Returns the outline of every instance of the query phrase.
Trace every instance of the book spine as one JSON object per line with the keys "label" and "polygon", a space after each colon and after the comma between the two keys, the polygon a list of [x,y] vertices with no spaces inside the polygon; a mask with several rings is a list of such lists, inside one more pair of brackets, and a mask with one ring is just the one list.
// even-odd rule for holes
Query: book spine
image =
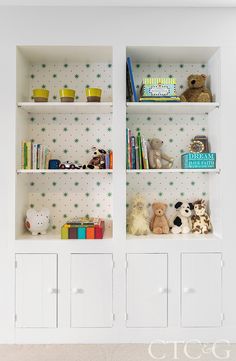
{"label": "book spine", "polygon": [[149,169],[148,159],[147,146],[146,142],[144,138],[142,138],[142,153],[143,159],[144,169]]}
{"label": "book spine", "polygon": [[136,144],[135,137],[133,136],[131,136],[131,157],[132,161],[131,166],[132,169],[136,169],[136,152],[135,148]]}
{"label": "book spine", "polygon": [[138,147],[138,151],[139,165],[139,169],[143,169],[142,158],[142,150],[141,137],[140,132],[138,132],[137,139]]}
{"label": "book spine", "polygon": [[26,169],[31,169],[31,143],[30,141],[26,143],[27,154],[27,158]]}
{"label": "book spine", "polygon": [[106,153],[105,160],[105,167],[106,169],[110,169],[110,151],[107,155]]}
{"label": "book spine", "polygon": [[37,155],[36,160],[37,168],[35,169],[40,169],[39,161],[40,155],[40,144],[37,144]]}
{"label": "book spine", "polygon": [[128,169],[132,169],[132,150],[131,139],[132,133],[130,129],[129,130],[129,164],[130,168]]}
{"label": "book spine", "polygon": [[109,155],[109,169],[113,169],[113,152],[114,151],[110,150]]}
{"label": "book spine", "polygon": [[138,102],[138,99],[135,86],[132,67],[132,62],[130,57],[128,57],[127,60],[128,67],[130,78],[132,89],[133,96],[134,98],[134,102]]}
{"label": "book spine", "polygon": [[140,169],[139,166],[139,158],[138,145],[136,140],[135,153],[136,151],[136,169]]}
{"label": "book spine", "polygon": [[130,145],[129,130],[130,129],[126,128],[126,165],[127,169],[130,169]]}
{"label": "book spine", "polygon": [[25,142],[23,140],[21,143],[21,169],[25,169],[24,162],[24,146]]}

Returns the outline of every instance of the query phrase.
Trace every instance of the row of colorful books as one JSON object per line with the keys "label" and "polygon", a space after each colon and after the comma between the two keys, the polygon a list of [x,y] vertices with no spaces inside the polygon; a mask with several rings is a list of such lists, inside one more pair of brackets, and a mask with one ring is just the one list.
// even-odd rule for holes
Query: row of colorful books
{"label": "row of colorful books", "polygon": [[148,147],[149,145],[148,141],[143,138],[140,132],[138,132],[137,136],[134,136],[129,128],[126,128],[126,168],[129,169],[149,169],[148,151]]}
{"label": "row of colorful books", "polygon": [[61,227],[61,239],[102,239],[104,235],[105,227],[105,221],[99,218],[88,218],[84,217],[65,224]]}
{"label": "row of colorful books", "polygon": [[41,144],[34,143],[30,141],[22,141],[21,152],[21,168],[24,169],[48,169],[48,167],[49,161],[51,157],[51,153],[49,148]]}

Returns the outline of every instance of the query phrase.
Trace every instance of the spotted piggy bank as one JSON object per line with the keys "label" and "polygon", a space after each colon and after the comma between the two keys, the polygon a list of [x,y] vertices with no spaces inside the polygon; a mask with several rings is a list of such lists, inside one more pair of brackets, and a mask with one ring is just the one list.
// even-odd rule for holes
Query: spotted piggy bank
{"label": "spotted piggy bank", "polygon": [[31,235],[39,235],[37,234],[45,235],[48,229],[50,222],[50,218],[49,220],[50,213],[49,209],[43,207],[40,211],[36,211],[36,210],[32,208],[27,210],[25,224],[26,228],[33,234]]}

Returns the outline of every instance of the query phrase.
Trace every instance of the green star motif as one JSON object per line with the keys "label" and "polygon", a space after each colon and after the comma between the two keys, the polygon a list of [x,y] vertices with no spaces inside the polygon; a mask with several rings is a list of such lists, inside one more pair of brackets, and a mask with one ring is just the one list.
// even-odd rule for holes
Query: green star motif
{"label": "green star motif", "polygon": [[109,88],[107,89],[109,89],[113,88],[112,87],[111,83],[110,85],[109,83],[107,87]]}
{"label": "green star motif", "polygon": [[65,149],[62,151],[66,154],[69,152],[67,151],[69,150]]}
{"label": "green star motif", "polygon": [[45,68],[46,66],[46,64],[42,64],[42,68]]}
{"label": "green star motif", "polygon": [[110,191],[107,195],[109,196],[107,197],[111,197],[112,195],[112,193]]}
{"label": "green star motif", "polygon": [[169,75],[169,78],[173,78],[173,75]]}
{"label": "green star motif", "polygon": [[171,139],[170,137],[169,142],[172,143],[173,141],[172,137]]}
{"label": "green star motif", "polygon": [[53,100],[56,100],[57,98],[57,96],[55,94],[53,97]]}
{"label": "green star motif", "polygon": [[86,67],[89,68],[90,66],[90,64],[86,64]]}
{"label": "green star motif", "polygon": [[206,192],[202,192],[202,196],[206,196]]}
{"label": "green star motif", "polygon": [[56,229],[56,225],[54,225],[53,224],[52,229]]}
{"label": "green star motif", "polygon": [[86,154],[90,153],[90,151],[91,150],[87,149],[85,151]]}
{"label": "green star motif", "polygon": [[77,94],[75,98],[77,101],[79,98],[79,96]]}
{"label": "green star motif", "polygon": [[77,208],[78,206],[77,202],[75,205],[74,203],[74,207]]}
{"label": "green star motif", "polygon": [[171,203],[169,203],[169,207],[173,207],[173,204]]}
{"label": "green star motif", "polygon": [[67,68],[68,66],[68,64],[66,62],[64,65],[64,68]]}
{"label": "green star motif", "polygon": [[193,182],[192,180],[191,185],[194,186],[195,184],[194,180]]}
{"label": "green star motif", "polygon": [[159,126],[158,131],[162,131],[162,128],[160,127]]}
{"label": "green star motif", "polygon": [[91,86],[88,84],[87,83],[86,88],[89,88]]}
{"label": "green star motif", "polygon": [[159,193],[160,198],[163,194],[162,192],[159,192]]}
{"label": "green star motif", "polygon": [[44,85],[43,83],[42,88],[45,89],[46,87],[45,83]]}
{"label": "green star motif", "polygon": [[110,219],[111,218],[111,214],[108,214],[107,217],[108,218]]}
{"label": "green star motif", "polygon": [[74,185],[77,186],[79,185],[79,182],[75,182]]}
{"label": "green star motif", "polygon": [[53,74],[53,78],[56,78],[57,76],[57,74]]}
{"label": "green star motif", "polygon": [[151,181],[148,181],[147,184],[149,186],[151,186],[152,182],[151,184]]}
{"label": "green star motif", "polygon": [[182,128],[181,126],[180,131],[183,132],[184,130],[183,126]]}
{"label": "green star motif", "polygon": [[180,64],[180,68],[183,68],[185,66],[182,64]]}
{"label": "green star motif", "polygon": [[97,203],[96,206],[98,209],[100,207],[100,203]]}
{"label": "green star motif", "polygon": [[46,128],[45,129],[44,127],[40,129],[42,130],[40,131],[45,132]]}
{"label": "green star motif", "polygon": [[65,132],[68,130],[65,126],[63,130]]}
{"label": "green star motif", "polygon": [[128,182],[126,182],[126,186],[129,186],[130,183]]}
{"label": "green star motif", "polygon": [[75,74],[75,78],[78,79],[79,77],[79,75],[77,74]]}
{"label": "green star motif", "polygon": [[89,132],[90,130],[89,126],[88,128],[87,126],[85,129],[86,132]]}
{"label": "green star motif", "polygon": [[136,127],[136,131],[139,132],[140,130],[139,126],[137,129]]}
{"label": "green star motif", "polygon": [[87,192],[85,193],[86,197],[89,197],[91,195]]}
{"label": "green star motif", "polygon": [[31,78],[34,79],[35,77],[35,75],[33,74],[31,74]]}
{"label": "green star motif", "polygon": [[151,119],[151,117],[149,115],[147,118],[147,121],[150,121]]}
{"label": "green star motif", "polygon": [[45,193],[41,193],[41,196],[44,197],[45,197]]}
{"label": "green star motif", "polygon": [[30,182],[30,186],[34,186],[34,182]]}
{"label": "green star motif", "polygon": [[169,182],[169,185],[172,186],[174,184],[171,180],[171,182]]}
{"label": "green star motif", "polygon": [[206,128],[203,127],[202,130],[204,133],[206,130]]}
{"label": "green star motif", "polygon": [[140,68],[140,64],[136,64],[136,67],[139,68]]}
{"label": "green star motif", "polygon": [[86,218],[90,218],[90,215],[88,214],[85,215]]}
{"label": "green star motif", "polygon": [[74,120],[75,121],[77,122],[79,119],[78,117],[75,117]]}
{"label": "green star motif", "polygon": [[29,140],[33,143],[34,143],[34,139]]}
{"label": "green star motif", "polygon": [[148,203],[147,206],[149,209],[151,207],[151,203]]}
{"label": "green star motif", "polygon": [[126,121],[129,121],[129,119],[130,118],[126,117]]}
{"label": "green star motif", "polygon": [[64,86],[65,89],[69,87],[68,86],[66,83]]}
{"label": "green star motif", "polygon": [[171,117],[169,117],[169,121],[173,121],[173,118]]}
{"label": "green star motif", "polygon": [[52,140],[54,144],[55,142],[56,144],[56,139],[55,138]]}
{"label": "green star motif", "polygon": [[205,64],[202,64],[201,67],[204,68],[205,68]]}
{"label": "green star motif", "polygon": [[151,78],[151,74],[147,74],[146,78],[147,76],[147,78]]}
{"label": "green star motif", "polygon": [[130,207],[129,206],[128,202],[126,205],[126,208]]}
{"label": "green star motif", "polygon": [[183,196],[184,196],[184,192],[181,192],[180,195]]}
{"label": "green star motif", "polygon": [[67,218],[67,214],[65,214],[64,213],[63,218]]}
{"label": "green star motif", "polygon": [[96,183],[97,186],[100,186],[101,184],[98,180]]}
{"label": "green star motif", "polygon": [[162,64],[158,64],[158,67],[161,68],[162,66]]}
{"label": "green star motif", "polygon": [[193,121],[196,119],[193,117],[191,117],[190,120]]}
{"label": "green star motif", "polygon": [[182,85],[181,84],[179,88],[182,89],[185,87]]}
{"label": "green star motif", "polygon": [[182,150],[181,148],[180,153],[183,154],[184,152],[183,148]]}
{"label": "green star motif", "polygon": [[112,130],[111,126],[110,128],[109,126],[107,129],[108,132],[111,132]]}
{"label": "green star motif", "polygon": [[56,119],[58,118],[54,116],[52,119],[54,121],[58,120]]}
{"label": "green star motif", "polygon": [[64,197],[67,197],[68,193],[65,192],[64,195]]}
{"label": "green star motif", "polygon": [[101,76],[101,74],[97,74],[97,78],[100,78]]}
{"label": "green star motif", "polygon": [[30,204],[30,208],[34,208],[34,204]]}
{"label": "green star motif", "polygon": [[77,144],[79,141],[79,139],[77,138],[74,140]]}
{"label": "green star motif", "polygon": [[109,62],[108,67],[111,68],[112,66],[111,62],[110,64]]}
{"label": "green star motif", "polygon": [[33,117],[31,117],[30,120],[32,122],[34,122],[35,118]]}
{"label": "green star motif", "polygon": [[101,119],[98,115],[96,118],[97,122],[98,121]]}
{"label": "green star motif", "polygon": [[96,141],[98,143],[102,142],[101,141],[100,138],[97,138]]}
{"label": "green star motif", "polygon": [[54,204],[53,202],[52,207],[54,207],[55,209],[56,205],[55,202]]}
{"label": "green star motif", "polygon": [[57,183],[55,181],[51,184],[54,186],[56,186]]}

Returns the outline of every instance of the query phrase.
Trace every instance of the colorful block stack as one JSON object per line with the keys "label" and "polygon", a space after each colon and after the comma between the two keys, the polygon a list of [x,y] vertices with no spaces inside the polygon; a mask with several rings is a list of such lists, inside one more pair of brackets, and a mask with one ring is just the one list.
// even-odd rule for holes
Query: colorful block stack
{"label": "colorful block stack", "polygon": [[61,239],[102,239],[104,234],[105,228],[105,221],[99,218],[79,218],[78,220],[66,223],[61,228]]}

